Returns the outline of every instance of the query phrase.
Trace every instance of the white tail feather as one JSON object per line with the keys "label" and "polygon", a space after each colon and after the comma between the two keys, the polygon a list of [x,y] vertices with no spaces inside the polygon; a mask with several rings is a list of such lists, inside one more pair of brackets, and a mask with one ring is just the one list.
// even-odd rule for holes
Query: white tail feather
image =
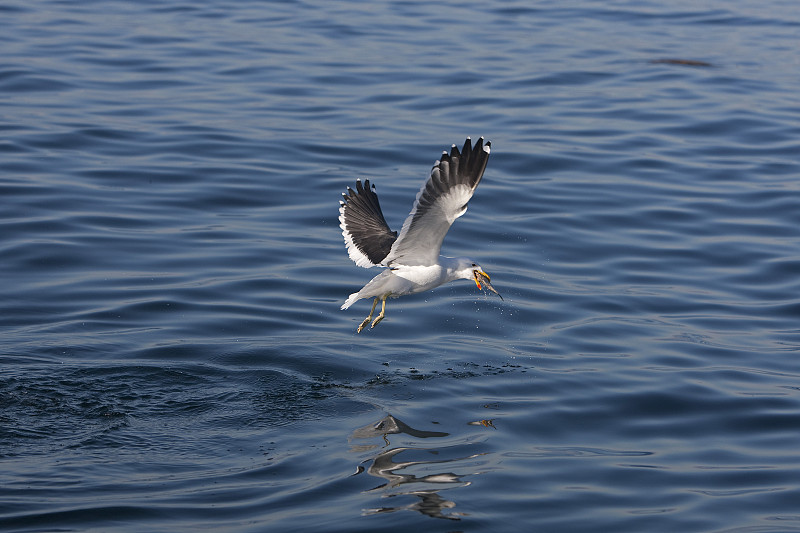
{"label": "white tail feather", "polygon": [[342,308],[339,309],[344,310],[348,308],[353,304],[360,299],[359,292],[351,294],[341,307]]}

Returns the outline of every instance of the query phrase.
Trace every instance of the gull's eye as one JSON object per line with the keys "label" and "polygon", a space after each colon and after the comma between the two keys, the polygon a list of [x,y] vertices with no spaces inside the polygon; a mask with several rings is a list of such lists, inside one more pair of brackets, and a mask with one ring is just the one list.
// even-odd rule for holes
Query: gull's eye
{"label": "gull's eye", "polygon": [[474,263],[472,263],[472,267],[476,267],[477,265]]}

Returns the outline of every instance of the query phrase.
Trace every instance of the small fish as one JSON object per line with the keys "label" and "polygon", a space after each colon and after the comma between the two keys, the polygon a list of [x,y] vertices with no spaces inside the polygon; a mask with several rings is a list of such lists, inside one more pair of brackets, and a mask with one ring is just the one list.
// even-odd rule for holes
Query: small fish
{"label": "small fish", "polygon": [[504,301],[503,297],[499,293],[491,284],[489,275],[482,271],[476,270],[473,271],[474,279],[479,290],[482,290],[482,283],[489,290],[497,295]]}

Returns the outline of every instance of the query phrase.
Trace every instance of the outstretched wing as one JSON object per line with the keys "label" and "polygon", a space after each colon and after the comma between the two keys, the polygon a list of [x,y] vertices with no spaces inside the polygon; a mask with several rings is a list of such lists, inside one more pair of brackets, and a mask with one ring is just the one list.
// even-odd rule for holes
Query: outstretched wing
{"label": "outstretched wing", "polygon": [[397,264],[408,265],[432,265],[437,263],[443,239],[454,221],[465,213],[469,202],[484,173],[490,153],[491,142],[484,143],[484,137],[480,138],[473,148],[470,137],[468,137],[461,151],[453,144],[449,155],[444,151],[440,160],[435,162],[429,178],[418,193],[412,209],[383,263],[389,265]]}
{"label": "outstretched wing", "polygon": [[390,230],[382,213],[374,185],[370,187],[369,180],[365,180],[363,187],[360,180],[356,180],[356,191],[348,187],[340,203],[339,218],[341,227],[349,257],[359,266],[367,268],[380,265],[389,253],[393,244],[397,238],[397,233]]}

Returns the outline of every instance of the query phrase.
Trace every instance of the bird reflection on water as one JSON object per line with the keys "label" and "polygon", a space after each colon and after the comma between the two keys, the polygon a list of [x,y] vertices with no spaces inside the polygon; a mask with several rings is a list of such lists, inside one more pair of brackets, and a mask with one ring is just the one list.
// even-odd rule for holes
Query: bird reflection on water
{"label": "bird reflection on water", "polygon": [[[456,503],[443,497],[440,493],[443,490],[470,486],[471,482],[461,478],[478,473],[473,471],[461,474],[446,471],[419,476],[407,471],[416,469],[427,471],[445,464],[461,466],[470,464],[465,462],[484,454],[474,454],[466,456],[433,461],[394,461],[402,453],[410,454],[415,452],[441,453],[445,448],[415,448],[406,446],[384,449],[373,457],[362,462],[354,475],[366,472],[371,475],[382,479],[386,482],[363,492],[368,493],[383,491],[382,497],[415,496],[418,500],[406,505],[386,506],[364,510],[364,514],[368,515],[405,510],[417,511],[427,516],[452,520],[460,520],[467,513],[444,512],[455,507]],[[378,422],[355,430],[351,435],[349,441],[381,437],[386,446],[391,446],[388,436],[394,434],[404,434],[417,438],[441,438],[449,436],[449,433],[416,430],[391,415],[388,415]],[[359,444],[352,447],[352,451],[365,451],[375,449],[379,445],[367,445]],[[361,465],[371,463],[366,469]]]}

